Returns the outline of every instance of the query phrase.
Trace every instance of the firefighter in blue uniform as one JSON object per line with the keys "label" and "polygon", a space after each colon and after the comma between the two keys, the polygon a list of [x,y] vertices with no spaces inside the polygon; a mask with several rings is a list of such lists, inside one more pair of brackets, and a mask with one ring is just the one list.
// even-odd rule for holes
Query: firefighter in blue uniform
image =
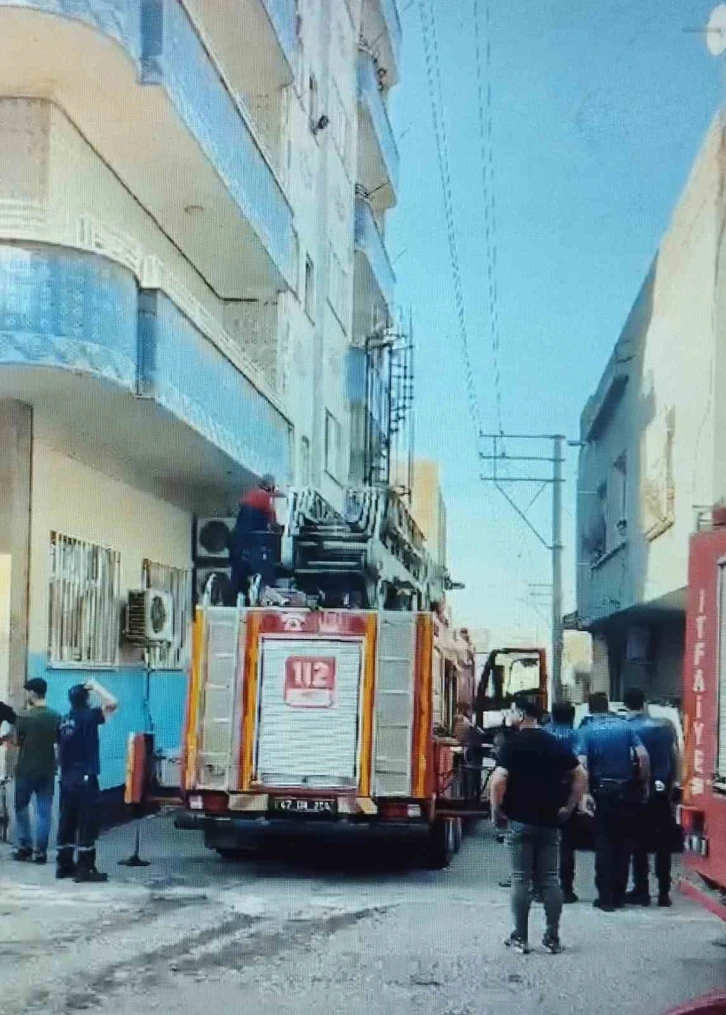
{"label": "firefighter in blue uniform", "polygon": [[[574,813],[561,829],[559,865],[559,874],[564,903],[571,904],[578,902],[578,897],[574,891],[575,865],[575,825],[576,817]],[[551,722],[544,727],[546,731],[555,737],[577,756],[580,754],[578,733],[574,730],[575,706],[568,702],[561,702],[553,705],[551,713]]]}

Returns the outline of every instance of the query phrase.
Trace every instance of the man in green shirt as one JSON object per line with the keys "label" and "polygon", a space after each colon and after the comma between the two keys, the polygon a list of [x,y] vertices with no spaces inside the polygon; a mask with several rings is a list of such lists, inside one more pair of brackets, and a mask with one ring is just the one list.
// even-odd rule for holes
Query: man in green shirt
{"label": "man in green shirt", "polygon": [[[34,678],[25,683],[27,707],[16,719],[16,742],[19,748],[15,782],[16,848],[14,859],[20,862],[46,863],[56,768],[56,745],[61,716],[46,706],[47,682],[41,678]],[[28,806],[33,798],[35,803],[36,826],[35,847],[34,851]]]}

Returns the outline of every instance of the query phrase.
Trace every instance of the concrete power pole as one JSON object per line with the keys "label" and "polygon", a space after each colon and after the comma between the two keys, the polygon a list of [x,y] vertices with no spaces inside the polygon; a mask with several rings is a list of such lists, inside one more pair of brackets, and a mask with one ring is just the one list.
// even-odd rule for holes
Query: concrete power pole
{"label": "concrete power pole", "polygon": [[[552,604],[551,627],[552,657],[552,700],[557,701],[562,698],[563,610],[562,559],[563,554],[562,533],[562,498],[564,454],[566,438],[562,435],[518,434],[482,434],[480,439],[493,441],[492,454],[480,453],[480,460],[491,463],[491,474],[481,476],[482,481],[493,482],[516,513],[524,522],[544,547],[550,551],[552,566]],[[511,483],[538,484],[540,489],[531,502],[530,507],[548,485],[552,485],[552,523],[551,542],[547,541],[505,489]],[[551,475],[506,476],[497,471],[497,465],[509,462],[545,463],[551,466]],[[504,440],[511,441],[547,441],[552,443],[552,454],[524,455],[513,455],[504,451]]]}

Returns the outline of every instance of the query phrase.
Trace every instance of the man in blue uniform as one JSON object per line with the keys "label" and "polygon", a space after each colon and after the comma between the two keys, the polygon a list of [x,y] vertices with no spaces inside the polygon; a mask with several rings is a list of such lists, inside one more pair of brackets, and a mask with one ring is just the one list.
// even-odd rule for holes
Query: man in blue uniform
{"label": "man in blue uniform", "polygon": [[[561,828],[559,863],[559,874],[564,904],[572,904],[578,902],[578,897],[574,891],[575,865],[574,830],[574,814]],[[568,702],[561,702],[552,705],[551,720],[544,728],[547,732],[555,737],[569,750],[579,756],[578,741],[578,733],[574,730],[575,706]]]}
{"label": "man in blue uniform", "polygon": [[628,873],[629,842],[634,834],[637,817],[649,779],[649,764],[648,755],[632,724],[610,712],[607,694],[597,692],[589,697],[591,721],[578,730],[580,760],[586,769],[595,809],[596,865],[596,886],[599,894],[593,906],[607,912],[624,907]]}
{"label": "man in blue uniform", "polygon": [[633,890],[627,894],[626,901],[635,905],[650,906],[648,851],[655,852],[655,872],[658,884],[658,906],[670,907],[672,830],[674,821],[672,809],[673,793],[679,777],[680,760],[676,734],[671,724],[665,720],[652,718],[647,712],[644,691],[635,687],[624,694],[624,703],[629,712],[628,721],[647,750],[650,761],[650,781],[648,797],[642,808],[640,825],[632,853]]}
{"label": "man in blue uniform", "polygon": [[[61,878],[73,877],[76,882],[106,882],[107,876],[96,869],[96,842],[98,834],[99,781],[100,769],[99,728],[117,708],[117,700],[94,680],[84,685],[76,685],[69,690],[70,711],[61,721],[59,730],[60,800],[56,877]],[[94,692],[100,703],[97,707],[91,707],[90,694]],[[77,846],[77,864],[75,859]]]}

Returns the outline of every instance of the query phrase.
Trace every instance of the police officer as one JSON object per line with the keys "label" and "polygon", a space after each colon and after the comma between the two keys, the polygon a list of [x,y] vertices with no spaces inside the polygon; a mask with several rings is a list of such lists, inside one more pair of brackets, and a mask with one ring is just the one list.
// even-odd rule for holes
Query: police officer
{"label": "police officer", "polygon": [[658,906],[670,907],[672,830],[674,823],[672,805],[674,793],[679,776],[680,760],[676,734],[671,724],[665,720],[652,718],[648,713],[644,693],[640,688],[633,688],[624,694],[624,703],[628,711],[628,721],[647,750],[650,761],[650,783],[648,797],[641,810],[641,817],[632,854],[633,889],[626,896],[626,901],[632,905],[649,906],[650,902],[648,853],[652,851],[655,855],[655,872],[658,884]]}
{"label": "police officer", "polygon": [[649,779],[649,762],[648,755],[632,723],[609,712],[609,702],[606,693],[598,692],[590,695],[589,706],[592,720],[578,731],[580,760],[587,770],[595,813],[596,858],[596,884],[598,895],[593,905],[606,913],[624,907],[628,873],[629,843]]}
{"label": "police officer", "polygon": [[[574,889],[575,867],[575,814],[561,828],[559,863],[559,874],[564,904],[572,904],[579,901]],[[577,732],[574,730],[575,706],[568,702],[561,702],[553,705],[551,715],[551,721],[543,728],[549,733],[554,736],[575,755],[579,755],[579,740]]]}

